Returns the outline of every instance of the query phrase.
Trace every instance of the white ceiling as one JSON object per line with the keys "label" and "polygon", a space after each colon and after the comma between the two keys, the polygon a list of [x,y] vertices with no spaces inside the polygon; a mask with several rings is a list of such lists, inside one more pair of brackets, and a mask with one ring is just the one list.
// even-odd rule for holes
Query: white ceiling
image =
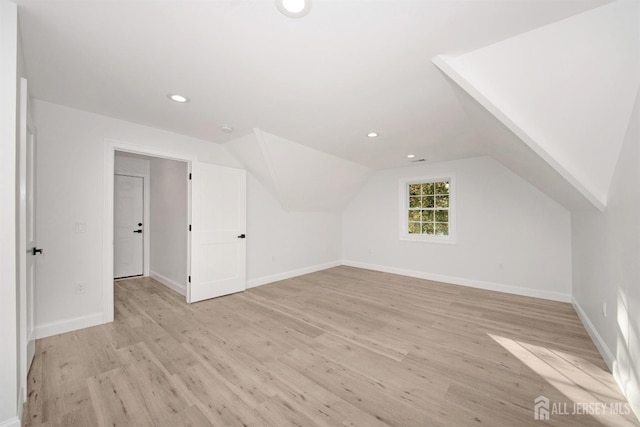
{"label": "white ceiling", "polygon": [[[26,65],[32,97],[220,143],[251,133],[253,128],[377,169],[407,164],[406,153],[436,161],[487,154],[448,82],[430,60],[442,53],[454,54],[473,50],[576,14],[608,2],[604,0],[424,1],[389,0],[385,1],[314,0],[310,15],[297,20],[280,15],[272,0],[249,1],[17,0]],[[192,100],[183,105],[170,102],[165,95],[179,92]],[[237,129],[229,136],[218,129],[223,123]],[[375,129],[381,136],[372,140],[365,135]]]}
{"label": "white ceiling", "polygon": [[278,200],[282,208],[288,211],[342,211],[362,187],[371,174],[371,169],[329,154],[322,152],[265,132],[259,129],[254,129],[254,134],[230,141],[225,146]]}
{"label": "white ceiling", "polygon": [[[640,3],[636,0],[619,0],[583,13],[456,57],[440,55],[433,62],[514,134],[508,144],[500,144],[501,138],[494,132],[485,133],[490,117],[475,122],[480,134],[484,134],[492,150],[491,155],[549,195],[567,206],[567,196],[558,197],[560,188],[570,184],[595,207],[603,210],[607,203],[607,196],[630,120],[640,82]],[[517,159],[514,149],[519,145],[526,146],[539,157],[539,161]],[[548,171],[549,166],[565,179],[563,184]],[[474,113],[475,109],[465,108],[470,119],[482,116]],[[535,171],[535,177],[526,171]]]}

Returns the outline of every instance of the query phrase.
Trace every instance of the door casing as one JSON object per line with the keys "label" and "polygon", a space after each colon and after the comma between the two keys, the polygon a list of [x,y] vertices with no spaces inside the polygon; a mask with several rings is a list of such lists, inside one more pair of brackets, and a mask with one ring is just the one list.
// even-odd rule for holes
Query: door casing
{"label": "door casing", "polygon": [[[103,224],[103,277],[102,281],[103,297],[103,323],[113,322],[114,318],[114,285],[113,281],[114,229],[114,217],[113,213],[114,201],[114,184],[115,152],[117,151],[187,162],[187,173],[191,173],[192,163],[198,160],[195,156],[183,153],[170,151],[111,139],[105,139],[104,152],[104,201]],[[187,270],[190,270],[191,248],[191,238],[189,234],[187,249]],[[191,192],[189,188],[187,204],[188,219],[191,223]]]}

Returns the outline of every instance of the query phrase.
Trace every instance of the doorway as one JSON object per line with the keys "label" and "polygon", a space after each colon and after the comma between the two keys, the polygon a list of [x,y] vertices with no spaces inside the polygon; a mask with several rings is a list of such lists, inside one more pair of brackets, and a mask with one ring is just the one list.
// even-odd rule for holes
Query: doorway
{"label": "doorway", "polygon": [[188,163],[183,161],[116,151],[114,165],[114,219],[113,252],[114,279],[130,278],[141,276],[150,277],[186,297],[188,280],[188,226],[189,222],[188,201]]}
{"label": "doorway", "polygon": [[[105,172],[103,237],[103,291],[104,323],[114,321],[114,180],[116,157],[118,153],[151,161],[155,159],[156,164],[174,165],[181,164],[183,176],[187,184],[179,186],[186,191],[186,203],[168,202],[171,208],[181,207],[184,211],[180,214],[188,220],[177,233],[177,238],[168,233],[164,247],[177,247],[176,243],[185,242],[181,254],[172,256],[171,260],[179,260],[184,273],[178,274],[186,285],[177,292],[184,293],[187,302],[191,303],[246,290],[246,170],[228,167],[200,161],[193,155],[172,152],[152,146],[142,146],[105,138]],[[148,235],[153,239],[155,229],[154,222],[171,210],[149,208],[151,220],[142,221]],[[149,171],[151,193],[158,188],[153,177],[166,176],[154,174],[150,167]],[[154,270],[153,264],[149,270],[149,276],[158,280],[163,274]],[[164,185],[175,184],[177,180],[163,178]],[[155,258],[152,242],[148,253],[151,260]],[[150,207],[157,200],[168,201],[161,197],[151,197]],[[163,283],[170,288],[171,280]],[[170,190],[160,194],[166,195],[171,194]],[[175,222],[167,219],[166,224]]]}

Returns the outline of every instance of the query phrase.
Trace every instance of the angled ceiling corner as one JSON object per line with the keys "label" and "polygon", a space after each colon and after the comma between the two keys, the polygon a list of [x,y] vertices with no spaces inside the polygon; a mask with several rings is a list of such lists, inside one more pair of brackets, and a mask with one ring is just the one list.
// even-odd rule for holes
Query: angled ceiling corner
{"label": "angled ceiling corner", "polygon": [[354,196],[371,174],[370,169],[358,164],[305,146],[255,128],[252,134],[227,142],[225,145],[241,162],[276,198],[286,211],[303,211],[318,212],[341,211]]}
{"label": "angled ceiling corner", "polygon": [[233,154],[236,158],[280,203],[280,196],[277,187],[277,182],[273,175],[268,165],[268,161],[265,156],[258,138],[256,132],[231,140],[225,143],[224,147]]}
{"label": "angled ceiling corner", "polygon": [[[549,167],[594,206],[601,210],[606,206],[607,194],[633,107],[634,96],[640,84],[640,39],[639,4],[633,1],[620,0],[459,56],[437,55],[432,62],[450,79],[513,134],[544,162],[535,161],[540,167],[532,167],[531,155],[522,175],[540,175],[540,170]],[[487,128],[496,129],[496,124],[489,125],[478,109],[467,102],[462,102],[466,112],[475,116],[476,124],[489,145],[494,144],[497,152],[495,133],[487,132]],[[507,158],[499,159],[512,168],[523,166],[521,160]]]}

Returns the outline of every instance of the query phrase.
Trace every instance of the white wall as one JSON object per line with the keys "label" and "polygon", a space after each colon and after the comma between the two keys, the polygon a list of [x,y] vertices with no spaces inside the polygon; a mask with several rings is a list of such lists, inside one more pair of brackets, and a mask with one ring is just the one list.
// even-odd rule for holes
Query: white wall
{"label": "white wall", "polygon": [[[448,282],[566,301],[570,301],[571,285],[571,233],[569,212],[525,181],[491,158],[481,157],[456,161],[421,165],[377,171],[344,212],[343,221],[343,259],[347,264]],[[416,242],[399,240],[399,181],[403,178],[444,176],[455,173],[457,229],[457,244]]]}
{"label": "white wall", "polygon": [[271,193],[251,174],[247,174],[248,201],[247,206],[247,280],[250,287],[338,265],[341,257],[341,213],[301,212],[286,212]]}
{"label": "white wall", "polygon": [[[38,216],[37,223],[40,244],[46,252],[38,261],[36,311],[37,332],[40,337],[101,323],[103,312],[102,290],[103,232],[103,212],[104,142],[106,138],[197,157],[201,161],[234,167],[241,167],[237,160],[220,145],[37,100],[33,104],[38,137]],[[294,275],[337,264],[340,258],[341,226],[340,214],[285,212],[269,192],[258,182],[248,174],[247,277],[249,286],[254,286]],[[73,284],[80,281],[86,283],[86,293],[78,294],[73,293]],[[75,222],[86,223],[86,234],[74,234]]]}
{"label": "white wall", "polygon": [[16,4],[0,0],[0,124],[0,198],[0,276],[0,344],[3,348],[0,352],[0,426],[19,426],[18,413],[18,367],[17,358],[18,354],[17,341],[18,321],[17,304],[16,211],[16,150],[17,90],[18,25]]}
{"label": "white wall", "polygon": [[[637,414],[640,418],[640,185],[640,91],[636,95],[634,110],[609,191],[609,198],[606,210],[602,213],[588,212],[572,212],[573,236],[574,281],[573,286],[576,309],[609,366],[613,368],[614,376]],[[606,304],[606,317],[603,311],[603,304]]]}
{"label": "white wall", "polygon": [[273,194],[285,210],[292,212],[339,212],[344,208],[362,186],[371,172],[368,167],[314,149],[255,128],[253,134],[246,135],[225,143],[225,147],[261,182],[263,186]]}
{"label": "white wall", "polygon": [[[103,276],[103,213],[105,161],[105,138],[196,156],[199,160],[235,167],[240,165],[220,145],[36,100],[33,105],[34,117],[38,135],[37,224],[39,243],[44,249],[44,255],[39,257],[37,266],[36,325],[38,336],[44,336],[91,325],[102,322],[103,308],[102,280]],[[86,293],[75,294],[73,286],[76,282],[86,283]],[[76,235],[74,228],[76,222],[86,223],[86,233]]]}
{"label": "white wall", "polygon": [[183,162],[156,158],[150,160],[151,166],[150,211],[151,215],[150,230],[151,245],[150,250],[151,261],[150,276],[186,296],[187,276],[187,255],[188,227],[187,164]]}
{"label": "white wall", "polygon": [[114,170],[116,174],[125,174],[129,173],[145,175],[150,175],[151,166],[150,159],[134,157],[132,157],[127,153],[116,152],[114,159]]}
{"label": "white wall", "polygon": [[341,212],[366,181],[371,172],[369,168],[342,158],[313,149],[306,146],[266,132],[254,130],[266,162],[269,166],[269,170],[277,193],[277,197],[283,207],[288,211],[329,212]]}

